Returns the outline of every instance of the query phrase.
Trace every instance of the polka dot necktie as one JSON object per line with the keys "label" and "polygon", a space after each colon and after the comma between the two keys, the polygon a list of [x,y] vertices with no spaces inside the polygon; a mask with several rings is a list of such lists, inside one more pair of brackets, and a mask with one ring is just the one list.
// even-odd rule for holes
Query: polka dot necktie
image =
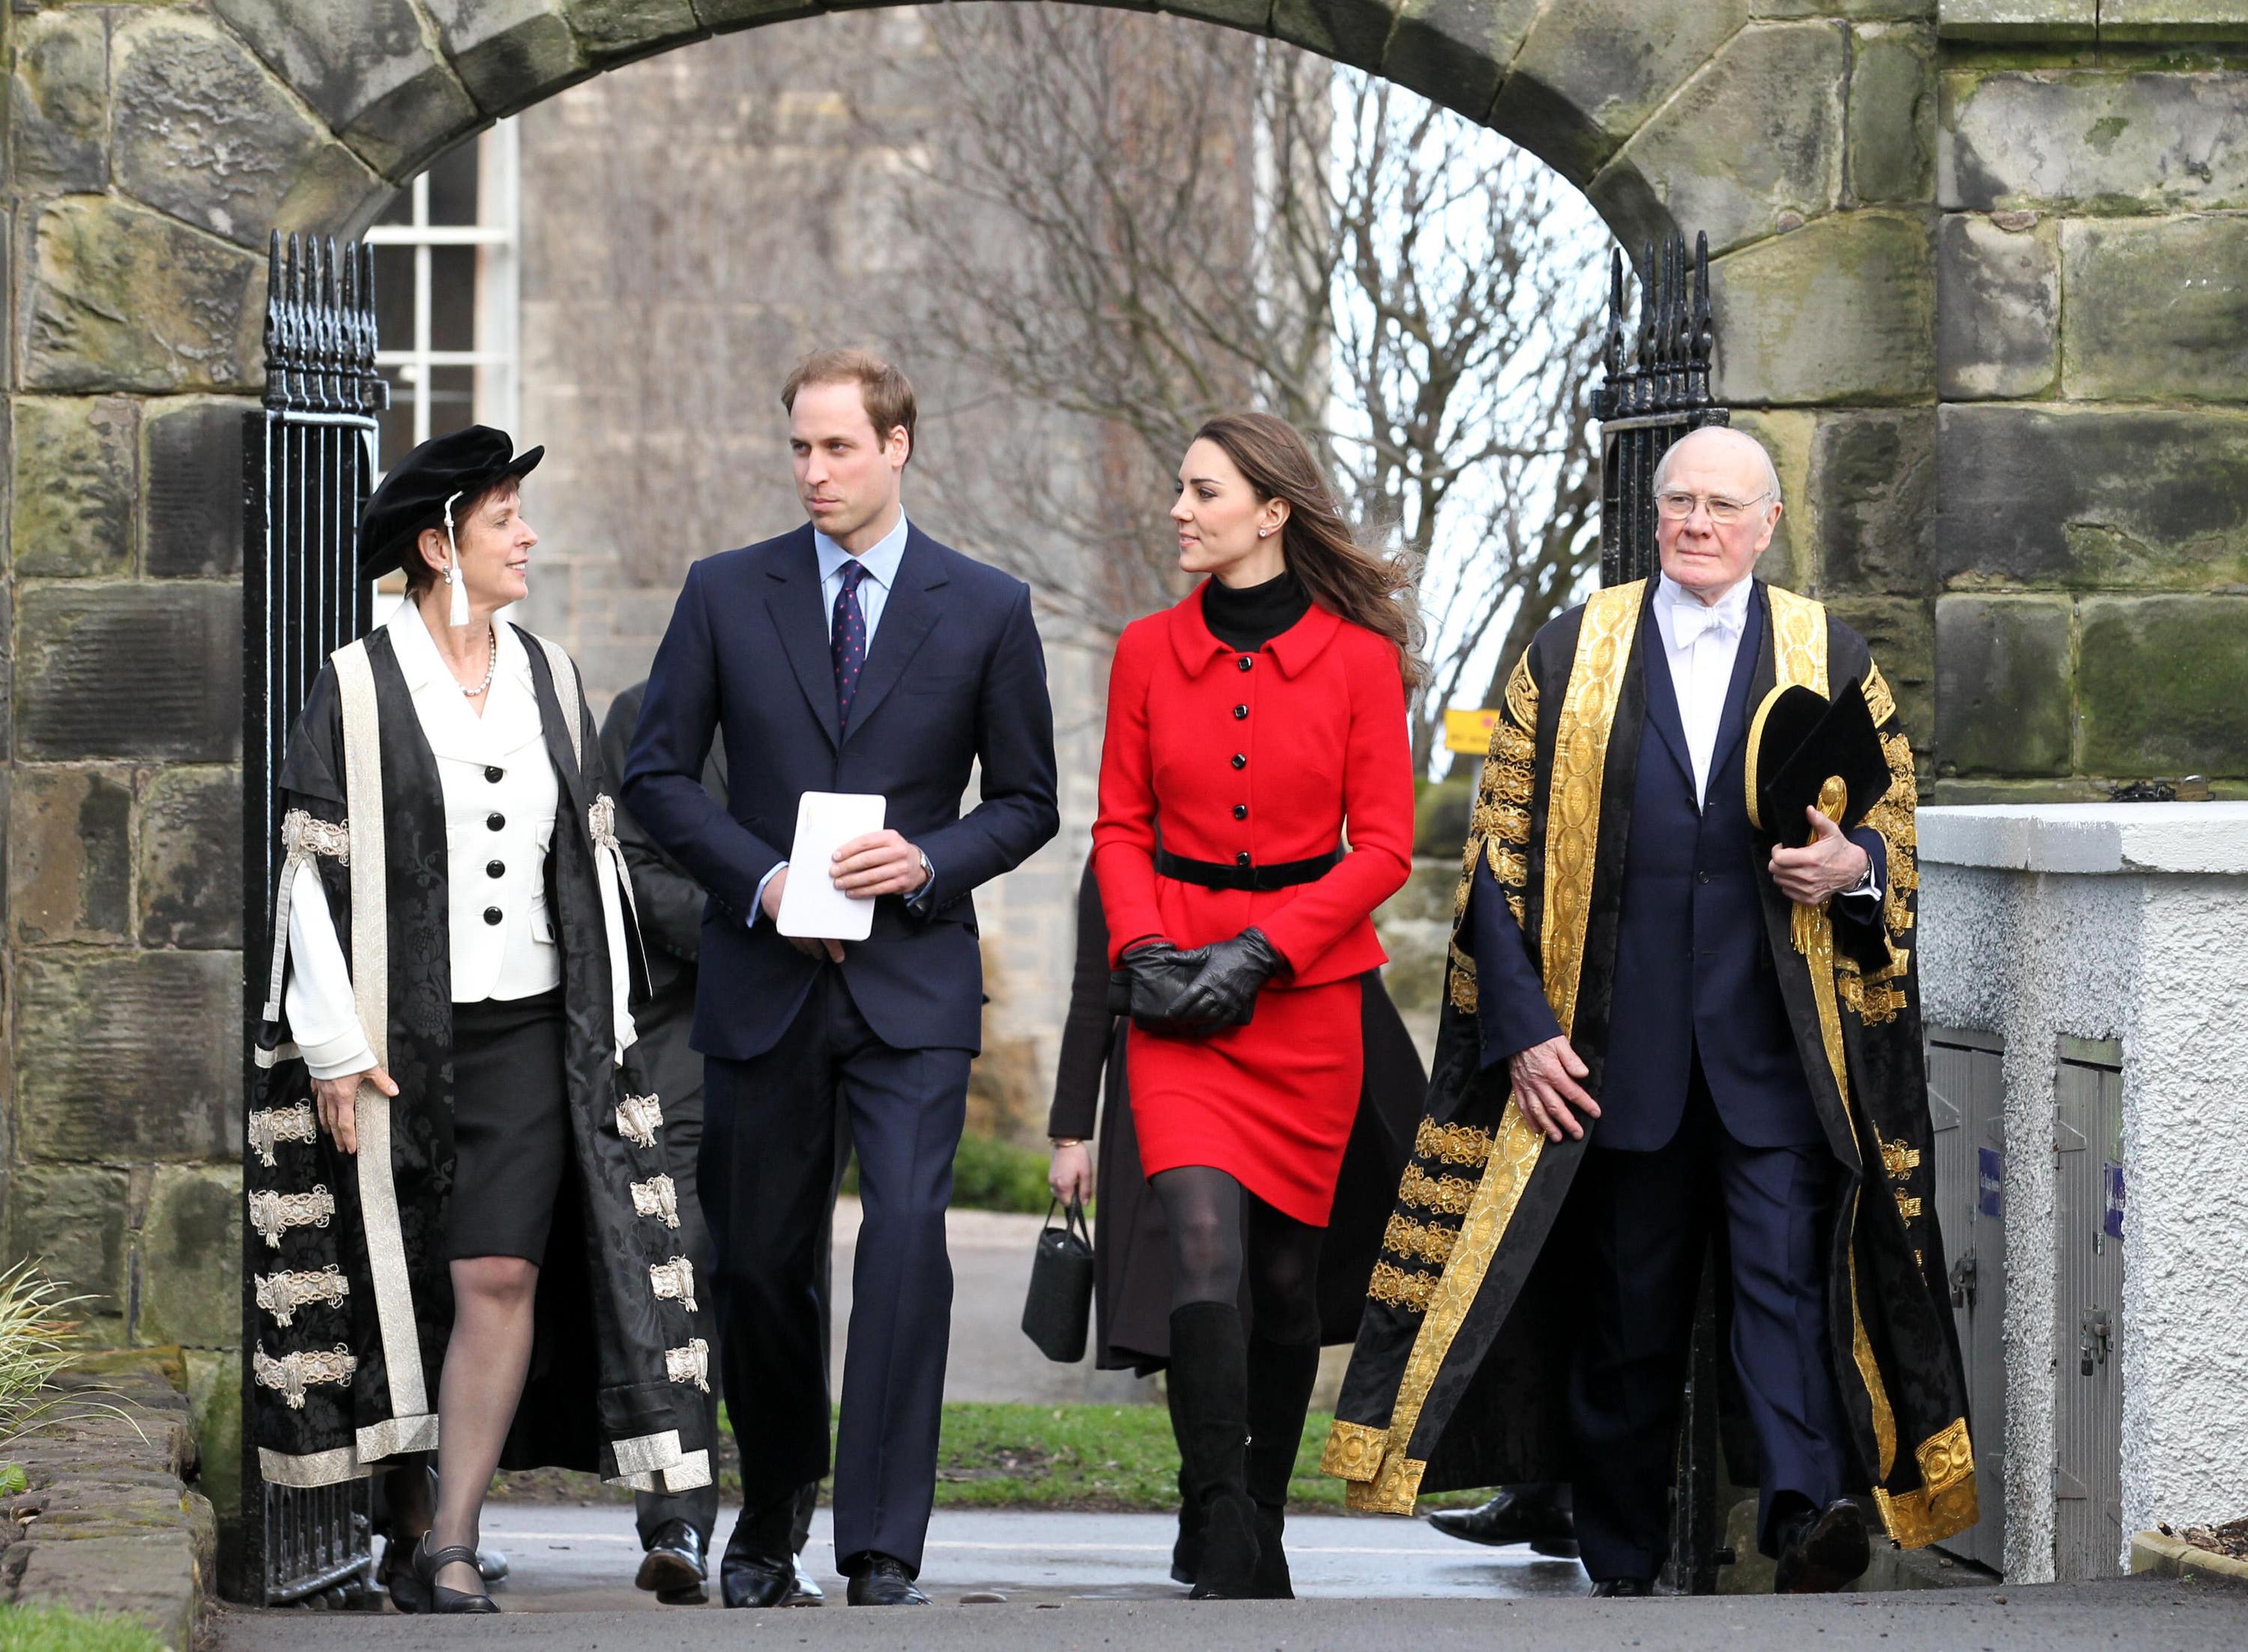
{"label": "polka dot necktie", "polygon": [[840,730],[847,728],[851,708],[867,655],[867,630],[857,589],[869,573],[865,566],[854,559],[846,562],[841,571],[841,586],[833,606],[831,632],[831,648],[836,689]]}

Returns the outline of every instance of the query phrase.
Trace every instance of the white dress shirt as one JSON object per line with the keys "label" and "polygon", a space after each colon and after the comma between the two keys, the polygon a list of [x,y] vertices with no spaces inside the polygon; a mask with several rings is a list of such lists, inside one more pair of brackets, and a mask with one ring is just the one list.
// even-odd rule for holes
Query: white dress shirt
{"label": "white dress shirt", "polygon": [[[454,1003],[524,998],[550,991],[561,983],[560,956],[545,892],[545,867],[553,838],[560,789],[544,737],[527,652],[511,625],[496,624],[498,658],[483,712],[477,715],[435,648],[415,602],[408,600],[385,623],[394,653],[439,772],[447,828],[450,984]],[[314,1078],[339,1077],[374,1066],[372,1046],[359,1020],[346,963],[315,871],[308,863],[297,872],[290,916],[291,971],[286,1000],[291,1032]],[[620,936],[612,936],[612,956],[625,957]],[[620,991],[618,1027],[630,1026]],[[628,971],[613,972],[628,991]]]}

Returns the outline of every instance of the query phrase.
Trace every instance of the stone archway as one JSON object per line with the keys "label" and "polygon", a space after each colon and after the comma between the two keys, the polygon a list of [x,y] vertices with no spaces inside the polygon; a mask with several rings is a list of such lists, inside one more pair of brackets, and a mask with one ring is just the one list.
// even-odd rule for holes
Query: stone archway
{"label": "stone archway", "polygon": [[[2084,0],[1183,0],[1163,10],[1274,36],[1394,80],[1520,141],[1584,189],[1628,245],[1677,223],[1710,231],[1720,321],[1717,393],[1777,452],[1791,507],[1773,575],[1824,595],[1874,639],[1940,786],[1959,799],[2087,789],[2090,778],[2146,772],[2248,776],[2248,59],[2237,45],[2248,10],[2145,0],[2114,24]],[[798,0],[171,0],[170,3],[6,7],[8,340],[7,809],[5,1251],[45,1253],[114,1339],[226,1346],[236,1323],[231,1162],[238,1135],[239,415],[258,384],[264,236],[271,226],[350,234],[432,157],[483,125],[632,58],[822,9]]]}

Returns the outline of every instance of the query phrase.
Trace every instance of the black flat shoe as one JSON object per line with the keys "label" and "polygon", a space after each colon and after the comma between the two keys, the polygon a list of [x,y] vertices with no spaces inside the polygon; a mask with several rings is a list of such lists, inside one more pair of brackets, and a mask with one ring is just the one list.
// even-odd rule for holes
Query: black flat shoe
{"label": "black flat shoe", "polygon": [[707,1601],[707,1569],[702,1539],[691,1525],[681,1518],[664,1522],[652,1535],[635,1578],[635,1587],[654,1593],[660,1603],[668,1605],[700,1605]]}
{"label": "black flat shoe", "polygon": [[1484,1546],[1504,1547],[1525,1544],[1541,1556],[1575,1559],[1580,1554],[1572,1511],[1559,1506],[1549,1487],[1503,1488],[1485,1503],[1472,1509],[1438,1511],[1426,1517],[1432,1526],[1447,1535]]}
{"label": "black flat shoe", "polygon": [[805,1566],[799,1555],[793,1560],[793,1581],[791,1591],[784,1604],[788,1607],[818,1607],[824,1606],[826,1600],[824,1589]]}
{"label": "black flat shoe", "polygon": [[1595,1581],[1587,1593],[1587,1599],[1651,1597],[1655,1593],[1652,1579],[1619,1578]]}
{"label": "black flat shoe", "polygon": [[501,1609],[488,1594],[463,1592],[436,1584],[435,1576],[445,1566],[457,1562],[476,1569],[478,1559],[474,1549],[465,1546],[447,1546],[433,1552],[428,1549],[426,1537],[416,1543],[412,1558],[414,1574],[428,1593],[429,1603],[426,1610],[437,1614],[476,1614],[498,1613]]}
{"label": "black flat shoe", "polygon": [[874,1553],[867,1556],[865,1568],[849,1580],[846,1600],[852,1606],[930,1605],[930,1598],[918,1588],[903,1563],[888,1555]]}
{"label": "black flat shoe", "polygon": [[1809,1594],[1842,1591],[1865,1573],[1870,1563],[1870,1539],[1863,1511],[1853,1499],[1843,1497],[1816,1511],[1806,1511],[1785,1524],[1775,1573],[1774,1594]]}
{"label": "black flat shoe", "polygon": [[727,1608],[769,1608],[785,1605],[793,1590],[795,1568],[792,1558],[775,1558],[730,1550],[722,1559],[720,1575],[722,1601]]}

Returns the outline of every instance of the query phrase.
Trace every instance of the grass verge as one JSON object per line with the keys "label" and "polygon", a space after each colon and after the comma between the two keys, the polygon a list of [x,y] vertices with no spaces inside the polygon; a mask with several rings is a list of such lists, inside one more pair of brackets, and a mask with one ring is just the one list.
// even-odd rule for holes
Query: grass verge
{"label": "grass verge", "polygon": [[88,1614],[58,1607],[22,1607],[0,1603],[0,1652],[163,1652],[163,1643],[155,1635],[136,1621],[116,1614]]}

